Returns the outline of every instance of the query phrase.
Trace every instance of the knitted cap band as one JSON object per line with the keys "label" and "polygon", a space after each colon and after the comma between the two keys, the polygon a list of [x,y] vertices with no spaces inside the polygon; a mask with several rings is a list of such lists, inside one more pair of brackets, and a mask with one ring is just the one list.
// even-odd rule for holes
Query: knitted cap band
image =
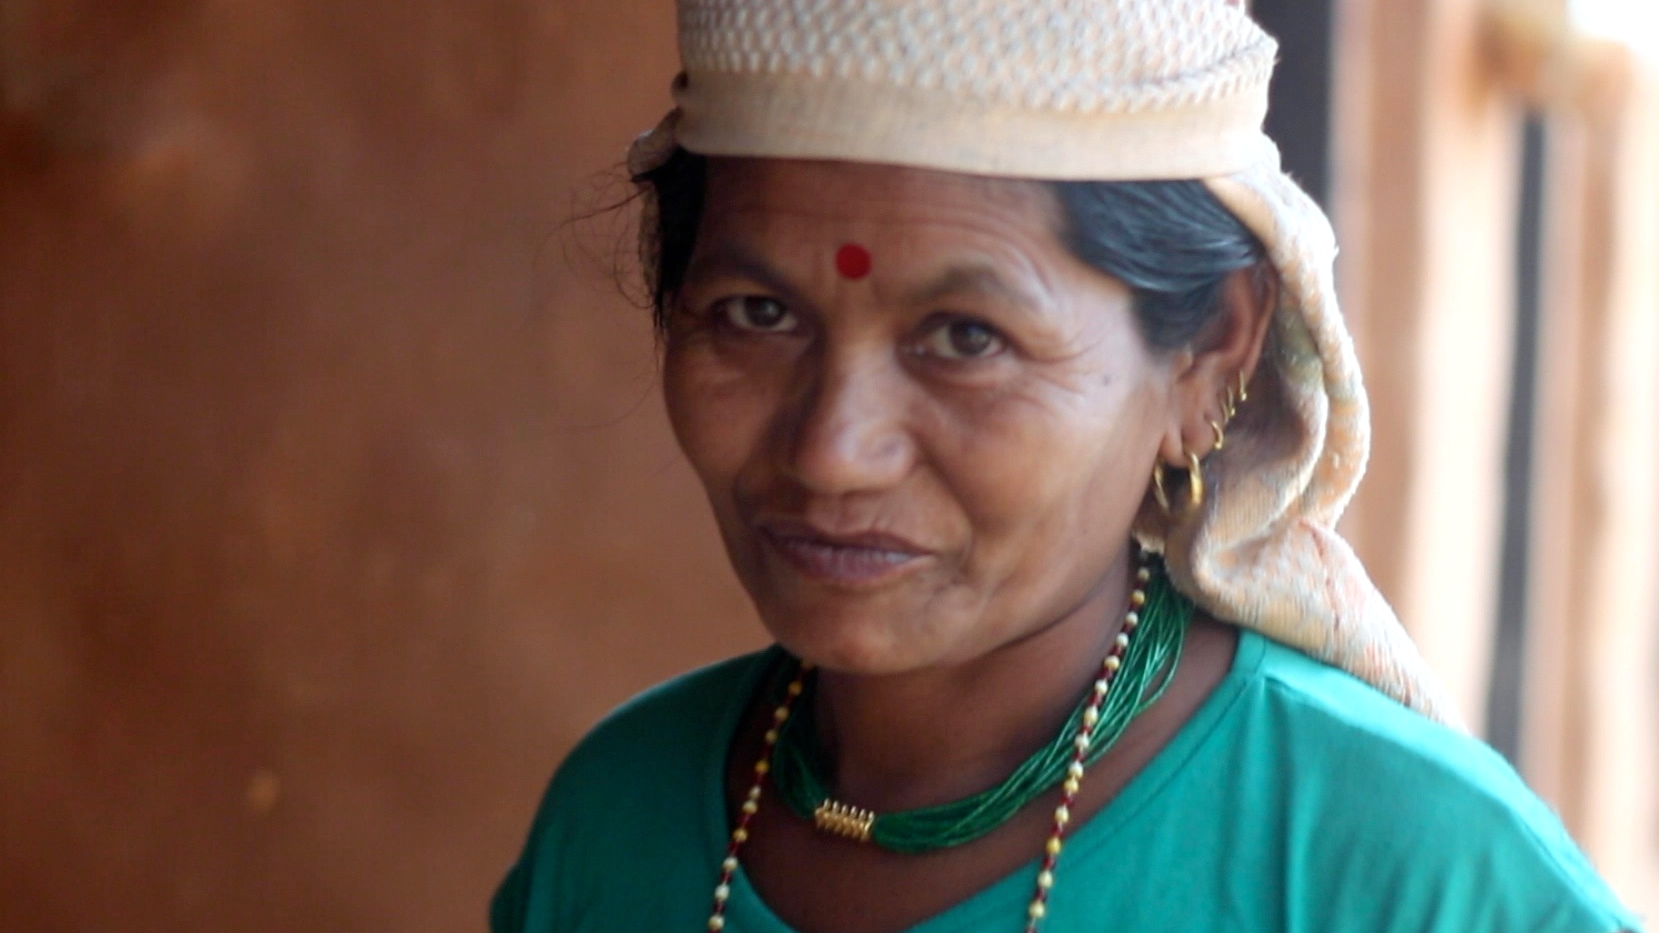
{"label": "knitted cap band", "polygon": [[904,165],[992,176],[1074,180],[1183,179],[1230,175],[1257,164],[1276,162],[1276,150],[1260,129],[1267,105],[1265,87],[1240,87],[1234,94],[1196,102],[1179,109],[1102,112],[1022,109],[999,102],[974,102],[938,89],[869,84],[862,81],[830,82],[804,75],[707,73],[677,82],[674,95],[682,114],[677,130],[678,140],[688,150],[705,155],[822,159]]}

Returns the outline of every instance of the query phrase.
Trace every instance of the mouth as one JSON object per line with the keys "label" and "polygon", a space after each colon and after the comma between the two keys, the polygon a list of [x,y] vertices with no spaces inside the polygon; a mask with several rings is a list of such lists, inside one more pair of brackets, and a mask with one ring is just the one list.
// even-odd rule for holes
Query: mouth
{"label": "mouth", "polygon": [[803,575],[818,582],[843,587],[866,587],[883,584],[921,565],[929,555],[927,551],[899,537],[882,533],[831,534],[806,523],[793,521],[769,521],[759,525],[760,536],[770,549]]}

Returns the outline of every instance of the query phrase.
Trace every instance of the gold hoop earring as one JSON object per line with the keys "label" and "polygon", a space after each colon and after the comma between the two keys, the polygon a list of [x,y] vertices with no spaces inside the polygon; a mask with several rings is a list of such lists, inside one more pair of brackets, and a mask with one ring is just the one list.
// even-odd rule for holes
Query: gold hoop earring
{"label": "gold hoop earring", "polygon": [[1225,391],[1222,401],[1223,420],[1229,422],[1235,417],[1237,401],[1234,394],[1232,387],[1228,386]]}
{"label": "gold hoop earring", "polygon": [[1189,508],[1197,508],[1203,504],[1205,492],[1199,457],[1194,453],[1188,451],[1187,456],[1189,463]]}
{"label": "gold hoop earring", "polygon": [[1170,515],[1171,509],[1164,482],[1164,467],[1160,460],[1155,465],[1153,471],[1153,487],[1154,499],[1166,515]]}
{"label": "gold hoop earring", "polygon": [[1225,437],[1223,425],[1212,419],[1208,423],[1211,426],[1215,436],[1213,447],[1213,451],[1220,451],[1224,449]]}
{"label": "gold hoop earring", "polygon": [[1241,403],[1248,400],[1247,383],[1247,376],[1245,372],[1241,370],[1238,374],[1238,401]]}

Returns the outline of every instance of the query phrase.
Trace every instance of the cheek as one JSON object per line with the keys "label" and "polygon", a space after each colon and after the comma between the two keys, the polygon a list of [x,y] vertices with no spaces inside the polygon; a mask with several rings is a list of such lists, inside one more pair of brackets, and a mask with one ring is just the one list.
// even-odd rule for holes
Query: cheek
{"label": "cheek", "polygon": [[980,558],[1022,563],[1065,552],[1095,540],[1111,543],[1125,534],[1142,498],[1156,448],[1155,396],[1139,387],[1120,389],[1108,385],[1092,392],[1036,393],[1006,400],[967,415],[954,433],[962,442],[948,457],[958,468],[950,470],[957,499],[971,512]]}
{"label": "cheek", "polygon": [[665,403],[672,428],[680,447],[713,496],[735,476],[762,441],[776,401],[765,380],[756,380],[750,372],[730,365],[706,343],[697,342],[682,346],[670,346],[664,357],[663,380]]}

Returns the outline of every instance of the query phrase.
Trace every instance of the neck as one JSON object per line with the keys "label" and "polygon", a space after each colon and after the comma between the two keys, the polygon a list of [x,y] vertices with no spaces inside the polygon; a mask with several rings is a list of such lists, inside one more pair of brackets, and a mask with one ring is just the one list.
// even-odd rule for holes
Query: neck
{"label": "neck", "polygon": [[1052,739],[1097,677],[1103,659],[1121,626],[1134,568],[1127,550],[1081,603],[1042,629],[965,663],[883,676],[860,676],[821,671],[815,706],[819,732],[834,765],[833,796],[848,803],[882,812],[936,805],[978,793],[1003,781],[1023,761]]}

